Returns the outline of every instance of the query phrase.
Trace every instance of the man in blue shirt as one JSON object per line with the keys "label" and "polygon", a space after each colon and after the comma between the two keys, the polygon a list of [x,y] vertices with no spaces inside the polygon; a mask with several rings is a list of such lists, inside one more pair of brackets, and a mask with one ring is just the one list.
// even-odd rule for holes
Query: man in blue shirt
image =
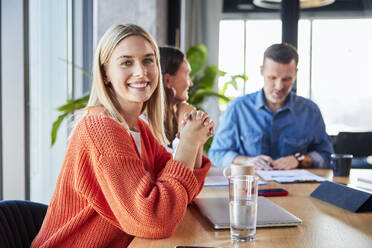
{"label": "man in blue shirt", "polygon": [[325,125],[320,111],[316,104],[310,100],[296,95],[291,90],[296,78],[298,55],[296,49],[290,45],[285,43],[272,45],[265,51],[261,71],[264,81],[264,88],[257,92],[240,97],[230,101],[222,117],[209,152],[209,157],[214,165],[220,167],[226,167],[233,163],[240,164],[253,164],[258,169],[284,169],[307,168],[313,167],[318,168],[329,168],[330,160],[330,155],[333,151],[333,147],[325,130]]}

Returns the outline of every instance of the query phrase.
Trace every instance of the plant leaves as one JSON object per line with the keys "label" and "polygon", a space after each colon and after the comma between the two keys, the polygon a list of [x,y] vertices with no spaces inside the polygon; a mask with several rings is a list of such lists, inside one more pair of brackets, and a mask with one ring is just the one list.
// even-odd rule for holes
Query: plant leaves
{"label": "plant leaves", "polygon": [[206,67],[204,71],[204,74],[197,83],[197,84],[199,87],[212,90],[217,76],[219,74],[219,70],[217,66],[213,65],[210,65]]}
{"label": "plant leaves", "polygon": [[57,136],[57,132],[62,122],[69,113],[67,112],[65,113],[64,113],[58,116],[57,120],[53,122],[51,133],[51,146],[53,146],[56,140]]}
{"label": "plant leaves", "polygon": [[68,115],[79,109],[85,108],[88,102],[90,95],[91,94],[87,94],[77,99],[68,99],[65,104],[57,108],[58,111],[63,112],[63,114],[59,115],[56,121],[53,122],[51,134],[51,146],[53,146],[55,142],[57,137],[57,133],[62,122],[65,118]]}
{"label": "plant leaves", "polygon": [[240,75],[236,75],[232,76],[234,79],[239,78],[243,79],[245,83],[248,79],[248,77],[244,74],[238,74]]}
{"label": "plant leaves", "polygon": [[190,65],[191,68],[190,77],[192,81],[195,78],[205,65],[206,63],[208,54],[206,46],[202,44],[199,45],[193,46],[192,46],[187,50],[186,57]]}
{"label": "plant leaves", "polygon": [[224,76],[228,73],[227,72],[219,70],[219,75],[223,77]]}
{"label": "plant leaves", "polygon": [[206,142],[203,147],[204,152],[207,154],[208,154],[208,152],[213,141],[213,136],[209,138]]}
{"label": "plant leaves", "polygon": [[205,89],[200,89],[196,91],[194,95],[192,95],[189,99],[189,103],[192,104],[201,104],[200,99],[205,97],[206,96],[213,96],[221,98],[227,100],[225,101],[229,101],[231,99],[227,97],[211,90]]}
{"label": "plant leaves", "polygon": [[235,75],[231,76],[230,80],[224,83],[222,91],[220,91],[220,93],[225,94],[227,89],[229,85],[232,85],[236,91],[237,89],[238,91],[238,84],[236,80],[236,79],[240,79],[239,78],[244,80],[244,84],[248,79],[248,77],[247,76],[243,74],[238,74],[240,75]]}
{"label": "plant leaves", "polygon": [[231,84],[233,86],[235,90],[238,90],[238,85],[235,78],[232,78],[230,82],[230,86]]}
{"label": "plant leaves", "polygon": [[203,89],[198,89],[191,95],[189,95],[188,103],[189,103],[194,106],[196,106],[202,102],[203,102],[204,98],[204,94],[202,92],[205,90]]}
{"label": "plant leaves", "polygon": [[220,94],[225,95],[227,89],[229,84],[229,82],[225,82],[227,83],[224,83],[223,88],[220,92]]}
{"label": "plant leaves", "polygon": [[58,111],[63,112],[68,112],[70,113],[76,110],[83,108],[87,105],[90,95],[91,94],[87,94],[80,98],[76,99],[71,99],[67,100],[67,103],[57,108]]}
{"label": "plant leaves", "polygon": [[[233,99],[233,97],[227,97],[225,96],[225,98],[219,98],[219,104],[224,105],[226,105],[229,101]],[[225,94],[220,93],[220,95],[224,95]]]}

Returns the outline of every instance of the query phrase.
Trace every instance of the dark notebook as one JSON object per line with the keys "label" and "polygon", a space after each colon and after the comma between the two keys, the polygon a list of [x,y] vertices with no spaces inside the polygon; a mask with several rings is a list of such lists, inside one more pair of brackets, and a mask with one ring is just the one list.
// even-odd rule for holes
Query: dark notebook
{"label": "dark notebook", "polygon": [[316,188],[311,194],[311,196],[343,208],[353,212],[365,212],[372,211],[372,194],[352,188],[348,187],[345,185],[329,181],[325,181]]}

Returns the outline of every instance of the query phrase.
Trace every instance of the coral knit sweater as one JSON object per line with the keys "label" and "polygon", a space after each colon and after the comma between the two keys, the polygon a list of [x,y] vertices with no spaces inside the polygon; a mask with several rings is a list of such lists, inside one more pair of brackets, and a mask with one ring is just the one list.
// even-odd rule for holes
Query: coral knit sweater
{"label": "coral knit sweater", "polygon": [[87,115],[81,119],[74,130],[69,143],[66,154],[48,210],[40,231],[33,241],[31,247],[69,247],[89,248],[98,247],[127,247],[134,236],[146,238],[165,238],[171,236],[184,216],[188,205],[200,191],[203,186],[205,177],[211,165],[209,158],[203,157],[203,164],[201,169],[191,170],[179,161],[173,160],[171,154],[157,141],[144,121],[139,120],[136,125],[136,129],[140,131],[142,156],[140,158],[135,144],[130,134],[120,125],[101,111]]}

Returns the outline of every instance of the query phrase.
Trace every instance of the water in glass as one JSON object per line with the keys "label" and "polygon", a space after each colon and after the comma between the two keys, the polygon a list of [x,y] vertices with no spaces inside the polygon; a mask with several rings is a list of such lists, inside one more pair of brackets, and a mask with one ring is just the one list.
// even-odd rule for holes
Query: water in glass
{"label": "water in glass", "polygon": [[230,221],[231,239],[239,241],[253,241],[256,231],[257,207],[257,203],[253,200],[236,200],[234,201],[230,201]]}

